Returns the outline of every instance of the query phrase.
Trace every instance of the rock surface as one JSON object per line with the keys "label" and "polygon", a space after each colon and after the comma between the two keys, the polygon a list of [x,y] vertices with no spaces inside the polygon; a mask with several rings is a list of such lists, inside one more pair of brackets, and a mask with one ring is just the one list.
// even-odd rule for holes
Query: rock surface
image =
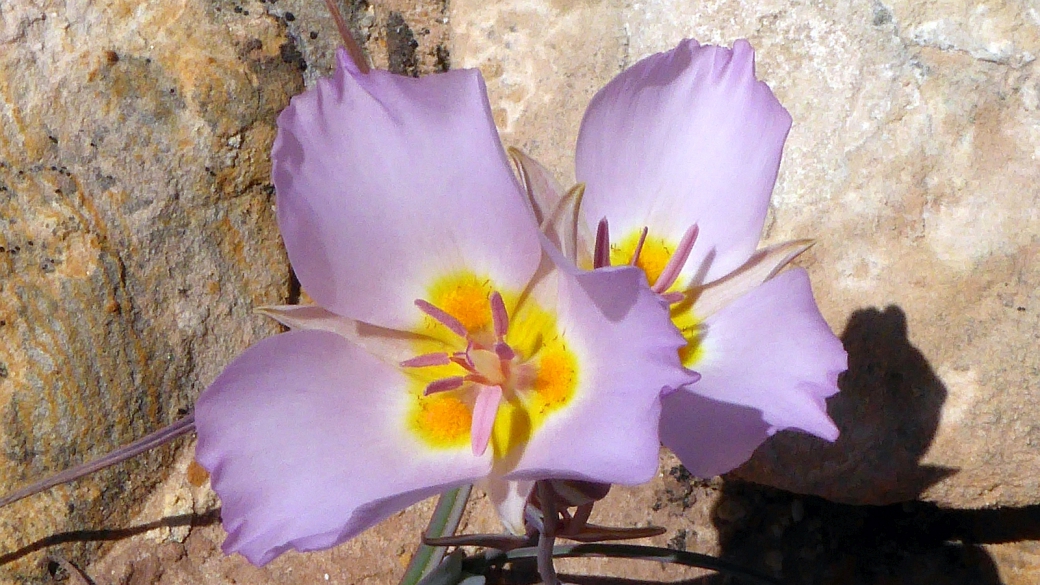
{"label": "rock surface", "polygon": [[[145,6],[120,0],[63,3],[15,0],[0,7],[0,439],[0,494],[100,455],[173,421],[189,409],[198,393],[239,351],[280,328],[251,310],[297,296],[274,220],[269,155],[277,113],[309,82],[330,71],[338,35],[320,2],[180,0]],[[41,550],[52,544],[74,543],[49,552],[80,563],[95,554],[104,538],[76,538],[107,527],[124,525],[140,501],[165,473],[173,451],[168,448],[0,511],[0,582],[44,580]],[[445,3],[392,2],[344,7],[378,65],[412,75],[447,68]]]}
{"label": "rock surface", "polygon": [[[244,347],[279,328],[252,313],[255,306],[283,301],[289,291],[289,270],[273,219],[269,153],[276,115],[303,86],[295,64],[283,61],[284,29],[256,2],[234,11],[229,3],[179,0],[143,6],[137,1],[47,2],[16,0],[0,7],[0,456],[0,492],[6,492],[109,451],[177,419],[190,409],[197,393]],[[61,532],[120,525],[163,474],[172,452],[166,450],[0,510],[0,550],[5,554],[0,580],[41,579],[36,555],[24,556]],[[99,546],[78,542],[61,553],[79,560]]]}
{"label": "rock surface", "polygon": [[457,0],[452,3],[453,65],[483,69],[505,143],[521,147],[550,166],[562,180],[573,180],[573,147],[583,109],[594,91],[627,65],[650,53],[671,48],[684,36],[722,45],[747,37],[757,50],[757,71],[795,118],[766,230],[766,243],[811,236],[819,242],[801,261],[809,268],[824,315],[846,342],[852,365],[830,407],[843,435],[834,445],[784,432],[767,443],[737,475],[754,481],[842,502],[880,504],[920,498],[953,507],[1021,506],[1040,503],[1040,355],[1035,350],[1040,333],[1040,83],[1040,18],[1029,2],[803,2],[712,0],[692,4],[675,0],[652,2],[536,0],[518,4]]}
{"label": "rock surface", "polygon": [[[691,478],[672,456],[664,453],[658,478],[637,488],[615,487],[594,512],[593,521],[610,526],[665,526],[666,534],[635,542],[720,556],[750,569],[775,576],[792,585],[875,585],[883,582],[910,585],[1034,585],[1039,577],[1040,511],[943,511],[930,504],[895,505],[881,508],[841,505],[740,482]],[[218,548],[224,536],[214,510],[216,500],[206,485],[191,484],[190,449],[174,465],[172,474],[136,519],[120,532],[123,536],[107,556],[84,571],[100,585],[289,585],[324,582],[343,585],[384,585],[398,583],[434,503],[430,500],[399,514],[344,545],[328,551],[304,554],[288,553],[259,570],[238,556],[226,557]],[[598,559],[570,559],[557,563],[561,574],[615,576],[637,582],[680,582],[703,585],[719,585],[732,582],[698,569],[681,568],[660,563]],[[490,504],[477,493],[464,516],[460,529],[467,534],[500,530]],[[186,526],[186,514],[195,513],[191,526]]]}

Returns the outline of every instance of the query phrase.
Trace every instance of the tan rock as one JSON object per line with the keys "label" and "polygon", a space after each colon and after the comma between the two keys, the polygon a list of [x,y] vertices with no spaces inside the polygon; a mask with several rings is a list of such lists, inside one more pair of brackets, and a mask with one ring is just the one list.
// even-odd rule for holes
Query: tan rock
{"label": "tan rock", "polygon": [[[448,30],[447,3],[441,0],[388,0],[377,2],[338,3],[355,37],[365,50],[373,66],[409,75],[446,70],[450,65]],[[331,75],[335,62],[333,58],[336,48],[343,43],[323,1],[291,0],[280,0],[266,6],[268,13],[282,19],[293,45],[284,53],[299,64],[303,64],[305,82],[309,88],[317,79]]]}
{"label": "tan rock", "polygon": [[755,481],[847,502],[882,503],[922,498],[953,507],[1040,504],[1040,426],[1037,341],[1040,328],[1040,214],[1038,71],[1034,56],[1040,53],[1040,22],[1026,2],[951,2],[839,3],[706,1],[693,5],[677,0],[650,3],[533,1],[520,4],[487,4],[473,0],[453,1],[454,64],[483,69],[506,143],[527,149],[566,179],[572,178],[572,151],[581,114],[591,94],[625,66],[650,53],[671,48],[684,36],[724,45],[746,36],[758,51],[758,70],[795,118],[765,234],[767,242],[812,236],[819,244],[805,257],[823,312],[837,332],[845,329],[852,367],[831,410],[844,434],[835,446],[785,433],[770,441],[738,474]]}
{"label": "tan rock", "polygon": [[[199,390],[241,349],[279,328],[250,312],[257,305],[282,301],[289,292],[289,271],[273,220],[268,151],[274,135],[274,116],[303,85],[297,72],[279,56],[285,33],[257,2],[244,4],[249,13],[232,11],[230,5],[191,0],[147,4],[120,0],[68,3],[15,0],[0,7],[0,374],[0,442],[0,491],[5,492],[100,455],[173,421],[190,409]],[[43,542],[69,542],[60,553],[80,560],[99,545],[67,531],[98,530],[120,525],[162,474],[172,452],[165,450],[0,510],[0,580],[39,579],[38,550]]]}
{"label": "tan rock", "polygon": [[1003,585],[1031,585],[1037,583],[1040,578],[1040,540],[1028,540],[1030,541],[994,544],[986,547],[987,552],[994,558],[999,569],[1000,578]]}
{"label": "tan rock", "polygon": [[617,74],[628,61],[629,55],[624,29],[624,3],[614,0],[587,2],[576,0],[533,0],[521,3],[489,3],[478,0],[456,0],[451,3],[452,59],[454,68],[472,67],[480,69],[486,81],[496,124],[506,145],[520,148],[553,170],[563,183],[573,183],[573,147],[585,106],[599,88]]}
{"label": "tan rock", "polygon": [[[617,526],[663,526],[666,534],[634,542],[723,557],[741,566],[797,583],[840,583],[850,585],[897,583],[904,585],[1025,585],[1035,582],[1037,541],[1020,540],[1037,534],[1037,511],[1024,510],[986,511],[948,511],[923,503],[877,507],[841,505],[742,482],[692,479],[671,455],[663,454],[659,474],[652,482],[635,488],[615,487],[593,512],[593,522]],[[398,582],[433,506],[432,499],[403,512],[338,548],[316,553],[288,553],[260,570],[237,555],[227,557],[218,549],[224,535],[217,523],[214,498],[207,485],[195,486],[186,480],[190,449],[172,467],[173,473],[123,533],[128,535],[113,546],[110,554],[84,571],[98,582],[116,585],[229,585],[235,583],[270,585],[309,583],[388,585]],[[557,561],[557,567],[566,582],[568,574],[588,577],[615,576],[634,581],[684,582],[709,573],[703,570],[645,561],[588,558]],[[473,533],[498,531],[499,525],[487,500],[477,493],[462,521],[461,532]],[[164,505],[175,495],[183,502],[190,502],[196,514],[182,543],[175,531],[185,529],[184,507],[171,513]]]}
{"label": "tan rock", "polygon": [[[273,191],[269,183],[269,153],[276,115],[304,85],[329,71],[339,36],[321,3],[296,1],[223,3],[206,0],[181,0],[146,6],[112,0],[68,4],[16,0],[0,6],[0,336],[0,404],[6,460],[0,467],[0,493],[106,452],[169,422],[191,407],[197,393],[241,350],[279,327],[250,313],[255,306],[285,301],[291,294],[288,268],[273,220]],[[98,549],[101,541],[86,534],[64,538],[69,530],[97,530],[125,524],[139,501],[167,470],[172,451],[168,449],[0,511],[0,579],[40,579],[39,550],[56,541],[79,543],[49,552],[80,562]],[[447,68],[445,3],[386,2],[348,15],[377,64],[410,73]],[[173,545],[187,537],[191,514],[206,514],[181,486],[162,492],[152,514],[182,521],[148,530],[147,535]],[[137,580],[184,555],[172,548],[138,572]]]}

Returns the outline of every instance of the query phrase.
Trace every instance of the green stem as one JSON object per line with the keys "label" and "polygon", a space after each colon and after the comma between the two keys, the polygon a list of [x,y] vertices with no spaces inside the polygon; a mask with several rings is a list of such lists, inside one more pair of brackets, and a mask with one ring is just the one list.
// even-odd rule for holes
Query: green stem
{"label": "green stem", "polygon": [[[425,536],[432,538],[440,538],[454,535],[458,527],[472,488],[470,484],[444,493],[440,496],[426,531]],[[421,543],[412,558],[399,585],[416,585],[422,577],[439,564],[446,552],[446,547],[437,547]]]}
{"label": "green stem", "polygon": [[[745,569],[736,564],[703,554],[639,545],[595,543],[597,544],[586,544],[556,545],[553,549],[553,558],[582,557],[597,557],[620,558],[670,563],[712,570],[733,575],[759,585],[783,585],[780,581],[765,575]],[[490,556],[483,554],[475,555],[466,559],[464,563],[464,572],[471,574],[485,574],[490,567],[501,565],[519,560],[538,558],[538,547],[524,547]]]}

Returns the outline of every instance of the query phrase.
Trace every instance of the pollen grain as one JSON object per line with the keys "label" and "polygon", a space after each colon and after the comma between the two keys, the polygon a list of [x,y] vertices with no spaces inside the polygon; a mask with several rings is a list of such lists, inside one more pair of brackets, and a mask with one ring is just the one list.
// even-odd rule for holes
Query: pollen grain
{"label": "pollen grain", "polygon": [[553,348],[546,348],[538,363],[536,375],[533,386],[541,411],[546,414],[563,406],[573,397],[577,384],[577,368],[573,354],[562,346]]}
{"label": "pollen grain", "polygon": [[413,417],[413,427],[417,434],[432,446],[441,447],[456,447],[468,444],[472,418],[470,407],[457,397],[450,395],[435,395],[427,397],[418,398],[417,407]]}
{"label": "pollen grain", "polygon": [[491,308],[489,299],[492,291],[490,284],[487,280],[469,274],[458,277],[445,279],[435,285],[432,289],[429,301],[459,321],[466,329],[472,333],[489,330],[491,325]]}

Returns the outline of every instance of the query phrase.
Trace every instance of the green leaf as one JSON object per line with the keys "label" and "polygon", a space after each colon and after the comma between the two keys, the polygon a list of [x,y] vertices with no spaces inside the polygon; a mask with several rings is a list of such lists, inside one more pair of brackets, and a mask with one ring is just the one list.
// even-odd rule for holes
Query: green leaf
{"label": "green leaf", "polygon": [[[440,496],[425,533],[426,537],[439,538],[453,535],[457,529],[473,486],[467,485],[444,493]],[[422,543],[417,549],[411,560],[399,585],[417,585],[421,582],[425,585],[431,585],[422,578],[436,568],[442,567],[448,563],[441,563],[447,549],[443,547],[432,546]],[[455,581],[444,581],[444,585],[453,585],[461,580],[461,572]]]}

